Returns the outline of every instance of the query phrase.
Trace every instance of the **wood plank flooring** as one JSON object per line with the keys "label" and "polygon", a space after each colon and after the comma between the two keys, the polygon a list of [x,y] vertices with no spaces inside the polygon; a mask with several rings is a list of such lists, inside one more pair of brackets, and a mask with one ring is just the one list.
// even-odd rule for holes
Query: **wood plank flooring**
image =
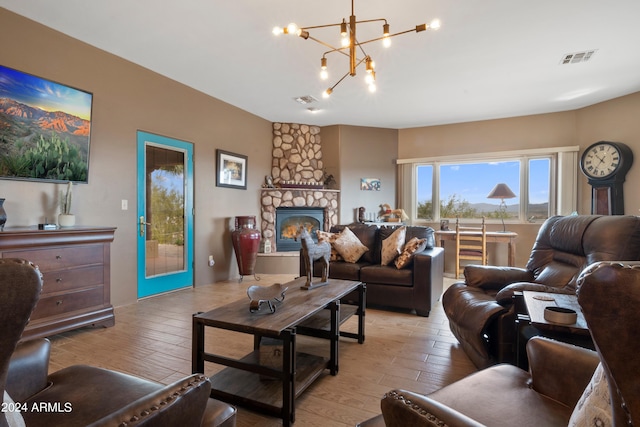
{"label": "wood plank flooring", "polygon": [[[427,319],[414,314],[368,308],[366,314],[366,340],[362,345],[350,338],[340,338],[340,370],[337,376],[325,373],[296,401],[296,426],[338,427],[352,426],[379,413],[381,395],[393,388],[402,388],[421,393],[429,393],[468,375],[476,370],[451,334],[442,308],[439,302]],[[175,292],[142,300],[134,304],[116,308],[116,325],[110,328],[82,329],[51,337],[52,349],[50,372],[75,364],[86,364],[117,370],[167,384],[191,374],[191,317],[193,313],[208,310],[235,300],[247,298],[246,288],[254,283],[262,286],[293,280],[293,275],[262,275],[261,280],[229,281]],[[222,343],[230,356],[238,357],[252,351],[252,339],[249,335],[206,328],[206,347]],[[238,427],[283,425],[281,420],[238,407]],[[327,341],[298,335],[298,348],[321,354],[328,351]],[[357,332],[357,318],[353,317],[342,326],[346,330]],[[206,363],[205,373],[210,376],[222,368]],[[452,283],[452,279],[445,279],[445,285]]]}

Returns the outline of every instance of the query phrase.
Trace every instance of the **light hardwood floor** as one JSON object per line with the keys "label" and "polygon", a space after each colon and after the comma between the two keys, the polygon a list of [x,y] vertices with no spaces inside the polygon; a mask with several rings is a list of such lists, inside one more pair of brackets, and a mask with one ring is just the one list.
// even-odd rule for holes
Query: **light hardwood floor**
{"label": "light hardwood floor", "polygon": [[[451,334],[442,308],[439,302],[427,318],[400,312],[366,309],[366,342],[361,345],[349,338],[340,339],[340,370],[337,376],[325,373],[296,401],[296,426],[352,426],[379,413],[380,397],[391,388],[402,388],[422,393],[429,393],[474,372],[475,368]],[[110,328],[84,329],[69,332],[52,337],[51,372],[73,364],[87,364],[121,371],[167,384],[191,373],[191,317],[193,313],[210,309],[246,297],[246,288],[252,284],[267,285],[278,282],[283,283],[293,279],[293,275],[262,275],[259,282],[247,278],[241,283],[230,281],[184,290],[142,300],[135,304],[116,308],[116,325]],[[223,343],[230,356],[240,356],[252,350],[252,339],[248,335],[207,329],[206,346]],[[237,426],[282,426],[281,420],[239,408]],[[298,335],[298,346],[306,351],[326,351],[326,341]],[[357,319],[353,317],[343,325],[343,329],[356,331]],[[205,374],[211,375],[221,368],[207,363]],[[446,287],[453,279],[445,279]]]}

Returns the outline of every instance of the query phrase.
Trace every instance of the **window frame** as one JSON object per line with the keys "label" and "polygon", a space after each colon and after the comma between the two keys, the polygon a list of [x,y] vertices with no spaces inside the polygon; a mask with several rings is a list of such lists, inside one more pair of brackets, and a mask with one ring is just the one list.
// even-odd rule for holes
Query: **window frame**
{"label": "window frame", "polygon": [[[524,223],[529,222],[526,217],[527,207],[529,199],[529,161],[539,159],[549,159],[550,163],[549,190],[549,216],[561,214],[566,215],[576,211],[577,203],[577,166],[579,146],[567,146],[538,149],[519,150],[443,156],[427,158],[399,159],[397,163],[400,169],[399,175],[405,179],[399,179],[399,194],[400,204],[409,215],[412,224],[439,222],[438,221],[451,218],[440,218],[440,166],[445,165],[467,163],[481,163],[515,161],[520,162],[520,186],[518,193],[520,200],[520,205],[518,219],[510,219],[505,221],[511,223]],[[427,165],[432,166],[432,197],[433,215],[432,219],[417,218],[417,167]],[[530,222],[540,222],[543,220],[534,220]]]}

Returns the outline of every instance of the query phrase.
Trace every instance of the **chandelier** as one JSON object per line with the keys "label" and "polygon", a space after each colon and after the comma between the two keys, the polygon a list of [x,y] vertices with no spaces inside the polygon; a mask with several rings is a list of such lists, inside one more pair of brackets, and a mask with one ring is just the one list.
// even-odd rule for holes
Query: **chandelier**
{"label": "chandelier", "polygon": [[[292,23],[285,27],[276,27],[272,30],[275,35],[284,34],[296,35],[306,40],[310,39],[328,48],[322,55],[320,77],[324,80],[328,79],[327,56],[333,53],[343,54],[349,58],[349,71],[323,93],[323,97],[329,97],[335,88],[339,84],[348,76],[355,76],[357,67],[364,63],[366,71],[365,80],[371,92],[375,92],[376,88],[375,83],[376,79],[375,64],[371,56],[366,53],[362,46],[371,43],[381,41],[384,47],[390,47],[392,37],[412,32],[421,32],[429,29],[436,30],[440,28],[440,21],[435,19],[429,24],[421,24],[412,29],[390,34],[390,26],[385,18],[356,21],[354,9],[354,0],[351,0],[351,14],[348,22],[344,18],[341,23],[302,27]],[[311,36],[310,30],[328,27],[340,27],[341,46],[337,47]],[[356,34],[356,28],[358,24],[383,23],[382,27],[382,36],[364,41],[358,41]],[[358,50],[362,55],[359,59]]]}

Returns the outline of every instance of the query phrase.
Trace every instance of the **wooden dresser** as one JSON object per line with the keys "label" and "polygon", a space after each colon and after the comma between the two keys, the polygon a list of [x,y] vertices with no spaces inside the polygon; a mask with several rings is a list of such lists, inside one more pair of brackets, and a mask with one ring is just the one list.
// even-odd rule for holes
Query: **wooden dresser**
{"label": "wooden dresser", "polygon": [[84,326],[113,326],[115,322],[114,311],[110,301],[110,243],[114,240],[115,227],[83,227],[80,226],[53,230],[39,230],[35,227],[15,228],[6,228],[0,235],[0,258],[21,258],[32,262],[38,266],[43,276],[43,289],[39,300],[22,337],[23,340],[49,336]]}

